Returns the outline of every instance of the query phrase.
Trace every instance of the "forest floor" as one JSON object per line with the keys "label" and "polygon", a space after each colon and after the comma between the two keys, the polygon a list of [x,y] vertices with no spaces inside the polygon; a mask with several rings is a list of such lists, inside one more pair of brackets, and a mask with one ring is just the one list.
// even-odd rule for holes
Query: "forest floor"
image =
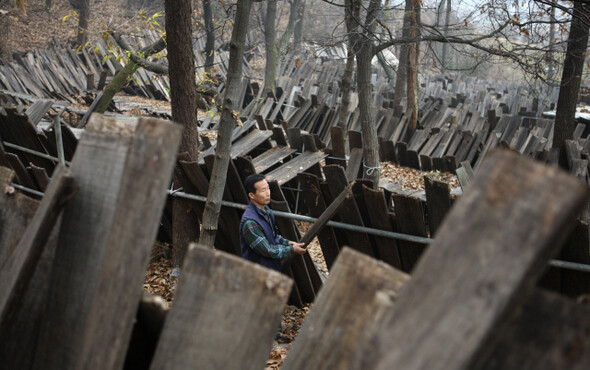
{"label": "forest floor", "polygon": [[[14,54],[21,54],[37,49],[48,49],[53,45],[72,46],[76,38],[77,17],[68,0],[52,0],[52,8],[48,11],[42,1],[22,1],[0,0],[0,28],[7,30],[0,41],[0,57],[9,58]],[[91,15],[89,20],[88,35],[89,40],[101,37],[109,24],[113,25],[120,30],[131,30],[135,27],[145,25],[145,16],[139,16],[130,12],[124,1],[106,0],[91,1]],[[144,289],[149,293],[160,296],[166,301],[169,306],[173,304],[174,290],[178,279],[170,276],[172,269],[170,246],[166,244],[156,243],[144,282]],[[301,308],[289,305],[284,310],[282,318],[282,334],[289,339],[286,343],[274,343],[265,369],[279,369],[311,306],[309,304]],[[382,166],[382,177],[399,184],[406,189],[418,190],[423,188],[423,172],[384,162]],[[310,255],[322,273],[329,275],[317,238],[308,247]],[[429,173],[429,175],[448,183],[452,189],[459,185],[456,177],[448,173]],[[144,104],[162,109],[169,109],[169,103],[141,98],[126,96],[127,99],[140,101]],[[163,9],[163,1],[152,1],[147,14]],[[311,224],[298,221],[298,227],[303,235]],[[26,14],[14,6],[17,2],[26,4]],[[140,112],[125,112],[131,115],[140,115]]]}

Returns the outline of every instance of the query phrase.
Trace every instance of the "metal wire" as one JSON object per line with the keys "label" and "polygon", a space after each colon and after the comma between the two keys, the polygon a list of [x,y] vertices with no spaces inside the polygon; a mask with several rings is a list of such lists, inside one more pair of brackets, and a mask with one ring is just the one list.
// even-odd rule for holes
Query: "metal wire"
{"label": "metal wire", "polygon": [[[55,162],[60,162],[59,158],[43,153],[33,150],[26,148],[10,143],[3,141],[2,140],[2,144],[6,147],[18,150],[43,158],[51,160]],[[68,165],[71,163],[68,161],[63,162]]]}

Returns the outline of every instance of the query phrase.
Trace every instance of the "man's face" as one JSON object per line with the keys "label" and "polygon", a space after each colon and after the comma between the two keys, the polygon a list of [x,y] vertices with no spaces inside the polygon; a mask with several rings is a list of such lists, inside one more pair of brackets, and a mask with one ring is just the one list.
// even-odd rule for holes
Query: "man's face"
{"label": "man's face", "polygon": [[270,189],[267,180],[260,180],[254,184],[256,189],[256,193],[251,192],[248,194],[250,199],[254,204],[260,208],[263,208],[270,203],[271,197],[270,193]]}

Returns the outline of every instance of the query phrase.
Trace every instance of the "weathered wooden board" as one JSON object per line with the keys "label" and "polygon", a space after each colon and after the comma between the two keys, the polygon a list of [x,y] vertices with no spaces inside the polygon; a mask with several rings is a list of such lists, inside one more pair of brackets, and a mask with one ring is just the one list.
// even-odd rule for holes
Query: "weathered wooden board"
{"label": "weathered wooden board", "polygon": [[286,146],[284,147],[275,147],[271,149],[266,151],[252,160],[255,167],[256,173],[263,173],[268,170],[272,167],[280,164],[284,160],[297,151]]}
{"label": "weathered wooden board", "polygon": [[54,172],[53,178],[34,216],[23,235],[18,244],[7,257],[0,262],[0,290],[5,293],[0,296],[0,322],[11,320],[13,315],[30,283],[42,254],[46,243],[63,207],[68,199],[73,195],[72,177],[67,169],[60,166]]}
{"label": "weathered wooden board", "polygon": [[[395,209],[396,221],[396,231],[405,234],[423,237],[427,237],[427,233],[425,225],[425,219],[422,201],[415,197],[398,194],[392,194]],[[415,265],[427,246],[423,244],[411,241],[403,240],[397,240],[402,269],[405,272],[411,272]]]}
{"label": "weathered wooden board", "polygon": [[590,362],[590,310],[586,305],[582,305],[558,295],[537,289],[518,312],[507,323],[508,329],[500,338],[498,344],[490,348],[488,357],[482,360],[483,364],[473,369],[511,369],[534,370],[566,369],[577,370],[587,369]]}
{"label": "weathered wooden board", "polygon": [[[382,189],[376,190],[363,185],[362,189],[365,200],[368,205],[370,205],[370,210],[368,213],[369,220],[372,228],[388,231],[394,231],[393,227],[390,221],[389,215],[384,193]],[[377,252],[377,257],[380,259],[396,268],[401,270],[401,261],[398,243],[396,240],[380,236],[374,236]]]}
{"label": "weathered wooden board", "polygon": [[[316,176],[308,173],[301,173],[297,175],[301,185],[302,196],[311,216],[316,218],[321,216],[327,207],[320,188],[319,182]],[[334,229],[330,227],[326,227],[320,231],[318,235],[317,235],[327,267],[330,270],[336,259],[339,252],[339,248]]]}
{"label": "weathered wooden board", "polygon": [[266,176],[268,181],[274,180],[278,181],[279,185],[283,185],[296,177],[299,172],[304,172],[319,162],[326,157],[326,154],[322,152],[304,152],[293,159],[285,163],[278,168],[270,172]]}
{"label": "weathered wooden board", "polygon": [[426,200],[427,215],[430,237],[434,237],[444,218],[451,208],[451,201],[449,188],[448,184],[436,180],[429,176],[425,176],[424,180]]}
{"label": "weathered wooden board", "polygon": [[193,244],[190,248],[179,284],[174,304],[166,320],[151,367],[152,369],[189,368],[201,367],[215,369],[262,369],[266,363],[272,342],[280,322],[281,315],[292,285],[292,281],[279,273],[235,256],[197,246]]}
{"label": "weathered wooden board", "polygon": [[[327,183],[330,184],[329,189],[333,200],[347,187],[349,183],[342,167],[337,165],[328,165],[323,168]],[[342,229],[342,233],[345,237],[350,247],[370,256],[374,256],[367,233],[356,232]],[[342,222],[360,226],[364,226],[362,218],[354,198],[346,200],[337,215]]]}
{"label": "weathered wooden board", "polygon": [[123,364],[126,348],[120,344],[129,342],[133,321],[141,295],[141,287],[163,208],[182,130],[180,125],[155,119],[139,119],[135,133],[100,116],[92,116],[89,127],[79,145],[71,170],[79,190],[66,206],[61,226],[58,246],[54,263],[46,311],[46,319],[40,338],[35,360],[39,368],[120,368]]}
{"label": "weathered wooden board", "polygon": [[507,151],[496,151],[488,154],[471,186],[453,208],[438,235],[415,269],[412,280],[405,286],[392,310],[386,313],[379,330],[368,334],[364,346],[356,352],[354,368],[390,369],[395,368],[431,368],[462,369],[473,368],[508,326],[505,319],[521,305],[550,258],[556,251],[580,208],[587,199],[589,191],[579,181],[555,168],[542,165]]}
{"label": "weathered wooden board", "polygon": [[397,293],[408,279],[407,275],[385,264],[346,247],[340,254],[326,282],[308,315],[283,365],[283,369],[342,369],[351,367],[354,351],[361,343],[363,329],[370,327],[376,329],[376,324],[385,311],[389,310],[394,303]]}

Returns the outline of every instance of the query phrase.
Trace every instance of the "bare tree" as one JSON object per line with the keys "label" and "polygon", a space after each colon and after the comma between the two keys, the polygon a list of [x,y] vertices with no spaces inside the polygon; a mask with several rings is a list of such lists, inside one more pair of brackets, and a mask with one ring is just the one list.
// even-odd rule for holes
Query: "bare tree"
{"label": "bare tree", "polygon": [[215,36],[213,20],[213,13],[211,4],[211,0],[203,0],[202,7],[203,5],[203,16],[205,25],[206,39],[205,51],[206,55],[205,64],[205,72],[210,73],[214,65],[215,41]]}
{"label": "bare tree", "polygon": [[564,63],[556,115],[553,142],[553,148],[560,150],[560,165],[567,168],[567,163],[564,147],[565,140],[572,140],[575,127],[575,116],[585,59],[589,35],[590,15],[590,5],[577,1],[574,3],[570,29]]}
{"label": "bare tree", "polygon": [[215,157],[208,194],[203,217],[199,243],[206,246],[213,247],[218,226],[218,222],[221,204],[230,157],[231,141],[231,134],[236,124],[237,117],[235,112],[238,108],[239,94],[242,77],[242,69],[245,41],[249,20],[250,11],[252,6],[252,0],[239,0],[236,5],[237,8],[232,33],[228,71],[228,78],[223,100],[222,110],[220,119]]}
{"label": "bare tree", "polygon": [[378,16],[381,9],[381,0],[369,0],[365,7],[362,0],[346,0],[347,12],[356,24],[353,27],[353,32],[348,35],[351,41],[357,64],[357,86],[359,98],[359,106],[361,126],[363,141],[363,177],[372,181],[374,189],[378,187],[380,175],[379,149],[373,102],[373,94],[371,82],[371,61],[375,53],[373,35],[376,29]]}
{"label": "bare tree", "polygon": [[277,42],[276,22],[277,18],[277,0],[268,0],[267,5],[265,21],[265,34],[266,56],[266,61],[264,85],[264,91],[270,91],[275,92],[276,82],[276,73],[279,60],[278,56],[283,55],[286,51],[290,40],[295,28],[298,19],[302,0],[291,0],[288,24],[281,37]]}
{"label": "bare tree", "polygon": [[77,33],[76,46],[82,46],[86,43],[87,39],[88,19],[90,15],[90,0],[78,0],[77,3],[78,13],[79,11],[78,18],[78,26]]}
{"label": "bare tree", "polygon": [[[192,10],[191,0],[165,0],[166,15],[165,14],[171,102],[172,116],[173,120],[183,125],[184,131],[179,149],[179,153],[185,153],[189,160],[196,161],[198,157],[198,125],[197,118],[195,68],[192,40],[191,18]],[[176,266],[180,266],[190,242],[194,242],[198,234],[198,220],[195,214],[191,212],[192,206],[191,202],[185,199],[174,197],[172,205],[173,209],[172,224],[173,259]],[[187,186],[187,181],[179,170],[174,172],[174,182],[177,187]]]}

